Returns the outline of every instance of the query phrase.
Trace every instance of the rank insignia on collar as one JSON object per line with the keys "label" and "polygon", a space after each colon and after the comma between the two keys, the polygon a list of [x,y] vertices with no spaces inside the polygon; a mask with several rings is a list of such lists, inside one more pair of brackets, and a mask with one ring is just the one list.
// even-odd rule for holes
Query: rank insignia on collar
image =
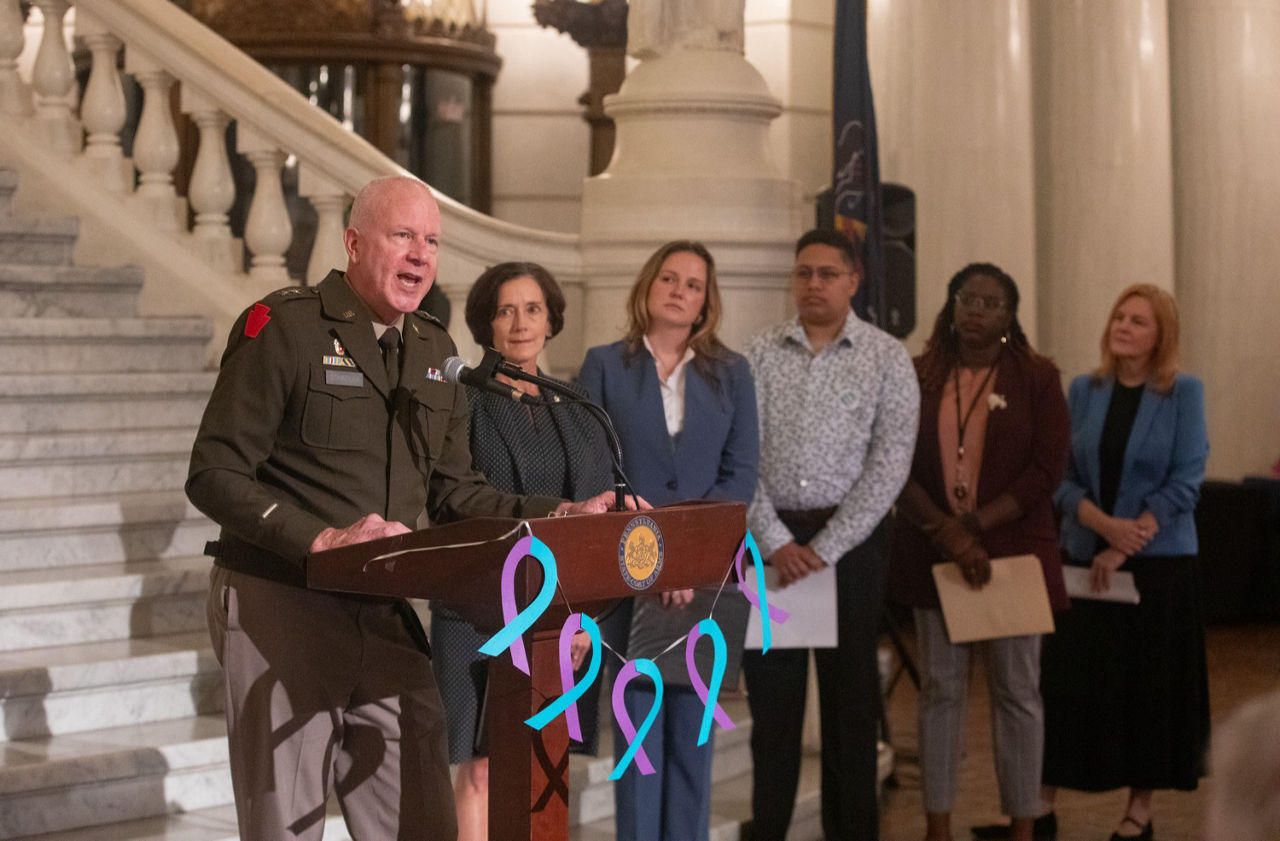
{"label": "rank insignia on collar", "polygon": [[447,382],[443,374],[440,369],[432,367],[428,367],[425,377],[428,380],[440,382]]}
{"label": "rank insignia on collar", "polygon": [[341,343],[339,339],[335,337],[333,341],[334,349],[336,354],[340,356],[346,355],[346,352]]}
{"label": "rank insignia on collar", "polygon": [[345,356],[322,356],[322,364],[328,366],[352,368],[356,367],[354,360]]}

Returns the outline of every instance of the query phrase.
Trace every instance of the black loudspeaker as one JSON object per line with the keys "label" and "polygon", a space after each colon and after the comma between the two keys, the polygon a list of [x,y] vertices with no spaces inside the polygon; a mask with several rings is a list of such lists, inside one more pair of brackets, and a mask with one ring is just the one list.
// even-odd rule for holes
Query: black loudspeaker
{"label": "black loudspeaker", "polygon": [[[916,322],[916,271],[915,194],[911,189],[899,184],[883,183],[881,187],[883,224],[885,248],[885,300],[886,322],[883,326],[886,331],[898,338],[904,338],[914,329]],[[828,187],[815,196],[817,228],[822,229],[834,228],[833,191]]]}
{"label": "black loudspeaker", "polygon": [[885,300],[886,322],[883,326],[893,336],[904,339],[916,326],[916,256],[915,196],[912,190],[900,184],[884,183],[882,187],[882,211],[885,249]]}

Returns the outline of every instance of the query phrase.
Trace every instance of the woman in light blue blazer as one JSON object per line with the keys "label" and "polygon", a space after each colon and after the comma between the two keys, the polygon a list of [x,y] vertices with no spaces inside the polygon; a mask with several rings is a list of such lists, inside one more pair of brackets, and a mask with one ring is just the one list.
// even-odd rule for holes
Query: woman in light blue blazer
{"label": "woman in light blue blazer", "polygon": [[[756,484],[758,459],[757,410],[752,376],[745,358],[723,346],[715,333],[722,312],[713,258],[701,243],[678,240],[660,248],[645,262],[628,300],[628,332],[622,341],[588,350],[578,381],[610,413],[622,446],[625,468],[636,492],[655,506],[693,499],[751,501]],[[616,823],[618,841],[704,841],[708,839],[713,741],[696,746],[704,706],[690,685],[682,645],[655,659],[664,679],[663,708],[643,744],[656,773],[644,777],[633,764],[615,785]],[[630,622],[628,655],[652,658],[713,612],[725,634],[730,654],[724,686],[734,685],[745,630],[747,603],[735,590],[715,599],[717,588],[636,597]],[[652,707],[655,695],[645,681],[632,681],[624,697],[633,722],[640,723]],[[698,648],[701,675],[710,676],[710,645]],[[614,722],[614,755],[620,758],[627,743]]]}
{"label": "woman in light blue blazer", "polygon": [[[1177,370],[1178,314],[1172,296],[1157,287],[1143,283],[1126,289],[1116,302],[1102,340],[1102,365],[1096,373],[1079,377],[1071,384],[1068,399],[1072,428],[1069,466],[1055,499],[1062,513],[1061,534],[1066,563],[1089,568],[1089,592],[1059,617],[1056,634],[1046,638],[1041,664],[1046,734],[1043,800],[1051,811],[1056,786],[1095,792],[1128,787],[1128,806],[1112,839],[1152,839],[1152,793],[1158,789],[1193,790],[1203,774],[1209,724],[1207,680],[1197,567],[1198,544],[1194,516],[1208,451],[1202,382]],[[1116,571],[1132,572],[1141,601],[1136,605],[1092,598],[1109,592]]]}

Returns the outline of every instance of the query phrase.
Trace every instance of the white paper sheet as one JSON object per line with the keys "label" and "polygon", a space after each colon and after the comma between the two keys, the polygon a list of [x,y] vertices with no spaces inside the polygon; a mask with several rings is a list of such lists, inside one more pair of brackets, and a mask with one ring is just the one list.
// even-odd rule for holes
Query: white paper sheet
{"label": "white paper sheet", "polygon": [[[774,622],[771,626],[771,648],[786,648],[835,647],[837,639],[836,604],[836,571],[834,566],[828,566],[781,589],[777,587],[778,571],[771,566],[764,566],[769,604],[778,606],[790,613],[789,619],[783,623]],[[761,612],[753,608],[750,612],[744,648],[758,650],[763,648]],[[749,565],[746,569],[750,583],[754,583],[755,570]]]}
{"label": "white paper sheet", "polygon": [[1113,573],[1110,587],[1107,591],[1100,593],[1092,592],[1090,577],[1090,567],[1064,566],[1063,571],[1067,594],[1072,598],[1094,599],[1135,605],[1140,603],[1140,596],[1132,573],[1123,571]]}

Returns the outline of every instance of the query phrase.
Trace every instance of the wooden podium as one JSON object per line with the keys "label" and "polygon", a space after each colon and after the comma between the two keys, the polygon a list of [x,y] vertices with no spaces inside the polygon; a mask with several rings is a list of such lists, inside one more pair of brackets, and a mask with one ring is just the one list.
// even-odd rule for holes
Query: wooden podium
{"label": "wooden podium", "polygon": [[[562,693],[558,649],[559,630],[571,610],[595,615],[615,601],[642,592],[657,592],[721,584],[746,532],[744,503],[695,502],[646,511],[528,520],[529,530],[554,552],[560,585],[550,605],[525,638],[531,675],[514,668],[508,651],[490,660],[486,718],[490,760],[490,836],[505,841],[568,841],[568,731],[562,715],[538,731],[523,722]],[[516,542],[527,533],[517,519],[479,518],[311,555],[306,568],[309,588],[360,594],[432,599],[458,612],[484,633],[494,633],[504,625],[501,603],[501,578],[505,559]],[[640,592],[627,583],[619,552],[629,525],[639,517],[648,517],[661,536],[661,567],[648,587]],[[522,609],[538,595],[543,579],[541,564],[529,558],[516,571],[516,601]]]}

